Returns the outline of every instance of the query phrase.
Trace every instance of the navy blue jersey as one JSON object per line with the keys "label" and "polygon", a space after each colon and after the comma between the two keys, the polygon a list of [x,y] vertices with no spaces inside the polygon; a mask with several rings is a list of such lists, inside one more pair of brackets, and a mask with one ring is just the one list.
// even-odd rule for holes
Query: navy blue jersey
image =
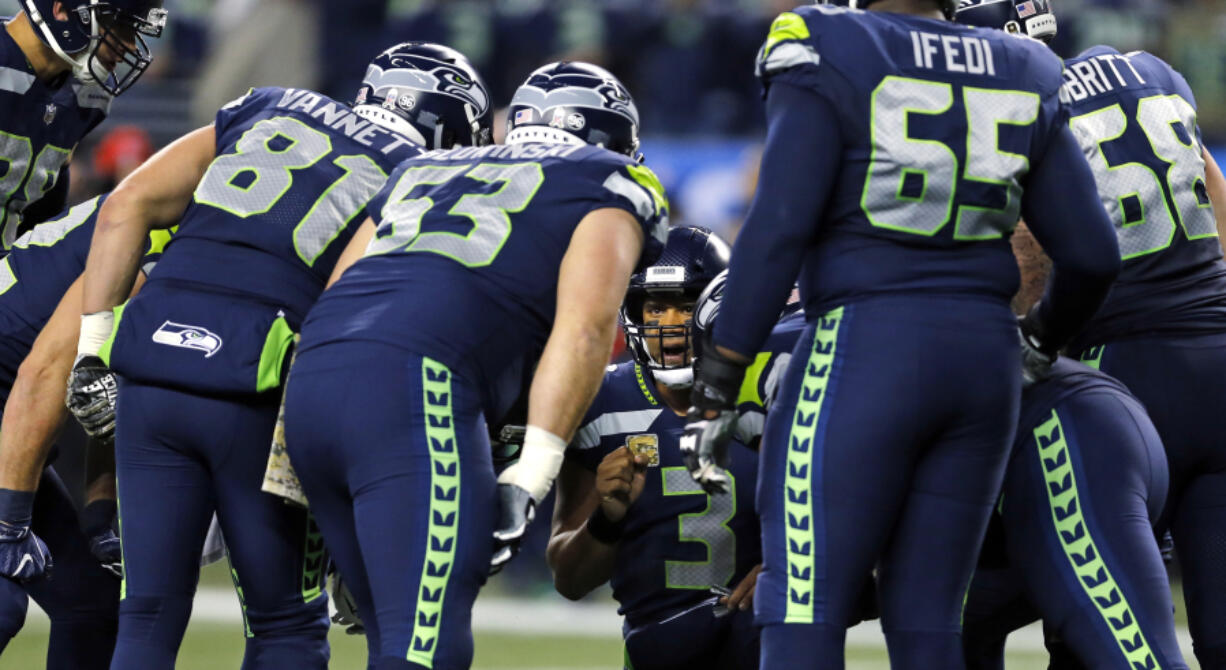
{"label": "navy blue jersey", "polygon": [[729,446],[733,489],[730,494],[707,496],[683,466],[678,444],[686,419],[672,411],[655,395],[654,382],[640,366],[630,361],[610,368],[567,453],[567,457],[593,473],[606,455],[623,446],[651,456],[643,492],[628,512],[611,583],[620,611],[634,625],[646,624],[709,598],[712,585],[733,587],[761,558],[759,523],[753,502],[757,474],[757,454],[736,441]]}
{"label": "navy blue jersey", "polygon": [[1072,106],[1070,125],[1093,167],[1101,199],[1115,226],[1124,266],[1107,300],[1072,348],[1077,348],[1143,332],[1201,332],[1226,330],[1226,267],[1205,182],[1205,165],[1194,97],[1185,79],[1162,60],[1145,52],[1122,54],[1111,47],[1097,46],[1066,62],[1064,91]]}
{"label": "navy blue jersey", "polygon": [[316,304],[304,329],[301,351],[333,341],[364,340],[381,342],[435,358],[483,389],[487,416],[501,417],[519,394],[550,333],[554,317],[559,267],[575,228],[589,212],[602,208],[620,208],[635,216],[645,231],[644,262],[651,262],[663,246],[667,227],[667,201],[654,173],[625,156],[589,145],[527,143],[432,152],[399,166],[369,207],[379,226],[365,254]]}
{"label": "navy blue jersey", "polygon": [[[84,270],[98,211],[107,197],[103,195],[84,201],[57,217],[35,226],[16,240],[10,253],[0,261],[0,397],[6,398],[15,379],[18,368],[29,352],[36,338],[54,312],[65,292]],[[169,231],[154,231],[147,240],[142,269],[147,274],[159,258],[162,249],[171,235]]]}
{"label": "navy blue jersey", "polygon": [[1061,401],[1072,394],[1091,389],[1110,389],[1136,402],[1132,395],[1123,384],[1110,376],[1072,359],[1060,357],[1054,365],[1049,376],[1042,381],[1024,389],[1014,450],[1028,448],[1033,445],[1034,438],[1033,431],[1035,427],[1050,419],[1052,412]]}
{"label": "navy blue jersey", "polygon": [[281,306],[295,330],[322,290],[342,249],[366,216],[366,205],[398,163],[421,152],[422,148],[402,136],[355,115],[345,104],[302,89],[258,88],[221,109],[215,118],[216,157],[203,177],[152,282],[172,280],[246,296]]}
{"label": "navy blue jersey", "polygon": [[97,86],[83,84],[66,73],[50,85],[39,80],[19,47],[7,31],[0,31],[0,159],[4,170],[0,177],[0,244],[4,250],[9,249],[18,235],[23,211],[54,187],[70,155],[81,139],[104,119],[108,111],[111,97]]}
{"label": "navy blue jersey", "polygon": [[1007,238],[1018,221],[1030,164],[1038,162],[1067,116],[1060,99],[1061,63],[1043,44],[1002,32],[912,16],[819,5],[799,8],[779,16],[758,56],[758,74],[766,88],[781,83],[811,91],[825,100],[836,115],[841,147],[823,147],[808,139],[814,150],[840,151],[840,168],[821,220],[811,222],[816,234],[805,257],[800,283],[807,313],[820,314],[839,304],[874,295],[902,292],[987,295],[1007,301],[1017,289],[1018,274]]}

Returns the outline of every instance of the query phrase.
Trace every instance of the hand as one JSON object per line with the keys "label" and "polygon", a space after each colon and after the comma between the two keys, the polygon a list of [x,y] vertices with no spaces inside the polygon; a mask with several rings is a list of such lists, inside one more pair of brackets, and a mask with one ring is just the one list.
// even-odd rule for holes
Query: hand
{"label": "hand", "polygon": [[752,568],[729,595],[720,598],[718,602],[729,612],[749,610],[753,604],[753,596],[755,592],[757,579],[763,565],[759,564]]}
{"label": "hand", "polygon": [[641,494],[645,484],[647,461],[645,456],[632,454],[627,447],[623,446],[605,456],[597,468],[595,485],[605,517],[610,521],[615,523],[620,522]]}
{"label": "hand", "polygon": [[728,463],[728,444],[736,427],[737,415],[735,404],[747,365],[723,355],[710,341],[703,347],[703,356],[696,361],[691,398],[692,405],[687,412],[687,425],[680,441],[680,449],[686,469],[708,494],[727,493],[729,489],[729,479],[725,469]]}
{"label": "hand", "polygon": [[0,521],[0,575],[24,584],[39,581],[50,576],[52,569],[52,559],[45,543],[31,531],[28,525],[13,525]]}
{"label": "hand", "polygon": [[1055,355],[1046,354],[1040,349],[1038,341],[1032,336],[1028,336],[1023,328],[1019,327],[1019,332],[1021,347],[1023,386],[1028,387],[1043,380],[1050,375],[1051,369],[1057,359]]}
{"label": "hand", "polygon": [[66,404],[71,413],[77,418],[87,434],[96,439],[107,441],[113,440],[114,436],[117,383],[114,373],[96,355],[79,355],[74,364],[69,377]]}
{"label": "hand", "polygon": [[680,450],[685,466],[693,478],[708,494],[727,493],[729,489],[729,478],[726,471],[728,463],[728,447],[736,426],[737,412],[729,410],[718,412],[714,418],[706,419],[698,409],[692,407],[687,414],[687,424],[680,442]]}
{"label": "hand", "polygon": [[102,568],[106,570],[116,577],[122,579],[123,574],[121,544],[119,538],[109,527],[100,533],[89,537],[90,551],[99,562]]}
{"label": "hand", "polygon": [[356,601],[340,574],[339,570],[335,570],[329,574],[329,590],[337,612],[331,617],[331,621],[345,628],[346,633],[350,635],[365,635],[364,624],[358,612]]}
{"label": "hand", "polygon": [[520,542],[528,526],[534,518],[536,502],[526,490],[514,484],[502,483],[497,486],[499,509],[498,522],[493,534],[494,542],[494,552],[490,565],[490,575],[497,574],[514,556],[518,551]]}

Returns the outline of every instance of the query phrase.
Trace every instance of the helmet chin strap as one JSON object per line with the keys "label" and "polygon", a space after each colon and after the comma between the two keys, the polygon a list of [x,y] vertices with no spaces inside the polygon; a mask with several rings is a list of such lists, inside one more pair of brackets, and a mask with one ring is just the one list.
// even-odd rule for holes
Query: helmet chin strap
{"label": "helmet chin strap", "polygon": [[682,389],[691,388],[693,384],[693,369],[691,365],[686,367],[671,369],[652,369],[652,375],[657,382],[670,389]]}

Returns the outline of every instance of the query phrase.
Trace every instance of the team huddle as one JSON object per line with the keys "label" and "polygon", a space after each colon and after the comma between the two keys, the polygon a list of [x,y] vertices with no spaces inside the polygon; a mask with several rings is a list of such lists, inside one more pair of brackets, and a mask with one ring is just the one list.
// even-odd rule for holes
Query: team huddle
{"label": "team huddle", "polygon": [[[1194,96],[1182,76],[1151,54],[1096,47],[1063,63],[1046,45],[1058,28],[1048,0],[864,0],[803,6],[776,19],[757,57],[769,125],[756,193],[733,249],[705,228],[669,225],[668,197],[639,150],[640,119],[629,90],[604,68],[580,62],[548,63],[530,74],[508,104],[504,143],[493,144],[494,106],[482,77],[461,52],[429,42],[397,43],[372,60],[350,103],[296,88],[256,87],[151,158],[109,193],[66,207],[67,157],[151,61],[143,38],[160,36],[166,17],[160,0],[28,0],[0,38],[5,256],[0,261],[0,650],[19,631],[30,597],[51,617],[48,669],[172,669],[188,622],[202,561],[222,537],[245,619],[245,668],[327,668],[330,594],[367,641],[369,669],[470,667],[472,606],[487,578],[512,560],[537,507],[558,483],[547,558],[559,594],[577,600],[608,581],[621,608],[627,668],[843,668],[846,628],[879,617],[894,669],[1002,669],[1008,633],[1041,619],[1052,668],[1183,668],[1164,557],[1174,545],[1196,657],[1203,669],[1226,670],[1226,425],[1211,400],[1226,395],[1226,269],[1218,234],[1226,223],[1226,180],[1201,142]],[[78,511],[53,467],[58,431],[70,412],[88,433],[86,505]],[[605,369],[619,322],[631,357]]]}

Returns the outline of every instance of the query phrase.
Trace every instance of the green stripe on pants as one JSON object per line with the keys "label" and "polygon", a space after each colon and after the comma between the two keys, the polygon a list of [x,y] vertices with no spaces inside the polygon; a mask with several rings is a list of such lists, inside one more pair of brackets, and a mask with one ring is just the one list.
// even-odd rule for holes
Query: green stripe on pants
{"label": "green stripe on pants", "polygon": [[811,481],[813,459],[821,456],[813,452],[819,438],[817,430],[835,356],[838,333],[844,310],[840,307],[822,316],[816,329],[812,348],[807,361],[789,437],[784,486],[785,537],[787,548],[787,606],[784,622],[806,624],[814,623],[814,586],[816,574],[816,544],[814,516],[815,503]]}
{"label": "green stripe on pants", "polygon": [[1129,667],[1160,668],[1122,591],[1115,581],[1089,531],[1083,512],[1083,504],[1079,498],[1076,478],[1060,416],[1053,410],[1049,419],[1035,428],[1034,433],[1056,536],[1083,590],[1102,618],[1116,641]]}
{"label": "green stripe on pants", "polygon": [[433,668],[433,657],[439,641],[439,630],[447,583],[454,563],[459,522],[460,470],[451,404],[451,374],[447,367],[431,359],[422,357],[423,408],[425,415],[425,436],[430,449],[431,475],[428,539],[416,604],[413,633],[406,660],[429,668]]}

